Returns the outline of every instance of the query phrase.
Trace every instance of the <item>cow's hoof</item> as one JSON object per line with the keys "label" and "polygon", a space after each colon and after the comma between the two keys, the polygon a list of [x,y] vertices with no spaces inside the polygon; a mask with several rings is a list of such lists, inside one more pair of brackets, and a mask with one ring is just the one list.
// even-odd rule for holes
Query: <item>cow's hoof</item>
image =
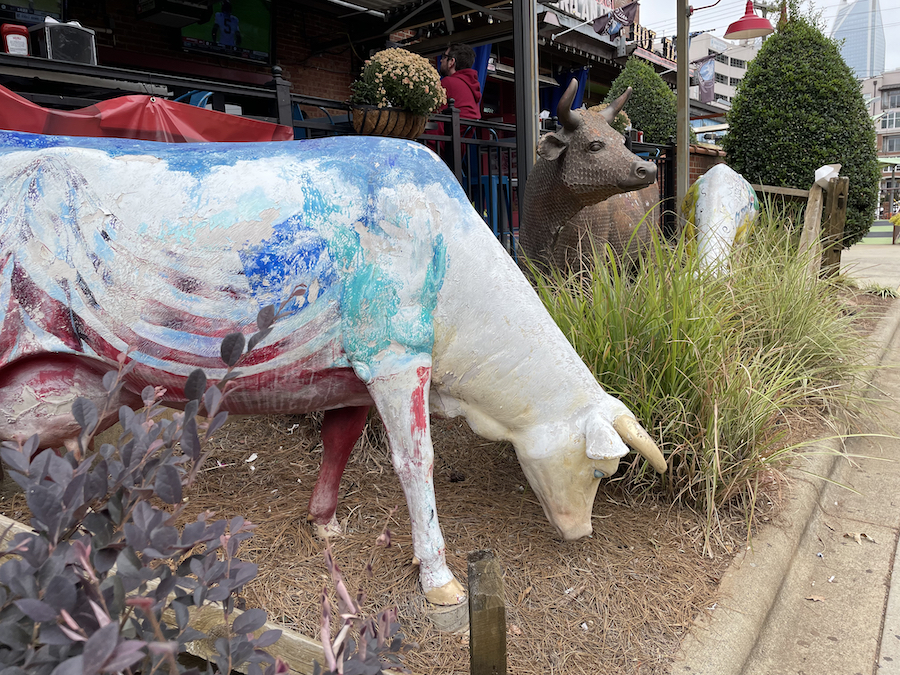
{"label": "cow's hoof", "polygon": [[327,524],[316,524],[316,534],[319,539],[323,540],[327,540],[331,538],[339,537],[343,536],[343,532],[341,526],[335,517],[333,517]]}
{"label": "cow's hoof", "polygon": [[426,592],[425,596],[428,601],[434,604],[443,606],[456,605],[466,601],[466,592],[462,585],[455,578],[446,584],[440,587],[434,588]]}

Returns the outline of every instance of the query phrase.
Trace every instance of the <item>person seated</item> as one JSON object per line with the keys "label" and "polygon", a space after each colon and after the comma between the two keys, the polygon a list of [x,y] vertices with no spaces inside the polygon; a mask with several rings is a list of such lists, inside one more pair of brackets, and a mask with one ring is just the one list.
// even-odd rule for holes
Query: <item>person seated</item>
{"label": "person seated", "polygon": [[450,43],[446,49],[440,63],[441,84],[447,92],[448,106],[441,112],[446,112],[449,107],[449,100],[453,98],[455,107],[460,110],[460,117],[466,119],[481,119],[480,103],[482,96],[477,72],[472,67],[475,60],[475,52],[471,47],[465,44],[456,44]]}

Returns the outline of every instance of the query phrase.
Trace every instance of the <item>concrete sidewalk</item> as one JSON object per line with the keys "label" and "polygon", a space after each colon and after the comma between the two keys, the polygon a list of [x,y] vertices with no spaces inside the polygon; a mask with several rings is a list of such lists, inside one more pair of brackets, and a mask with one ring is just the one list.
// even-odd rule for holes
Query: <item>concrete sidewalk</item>
{"label": "concrete sidewalk", "polygon": [[842,252],[841,261],[841,272],[857,279],[862,287],[874,285],[891,288],[897,290],[900,285],[900,245],[866,245],[858,244]]}
{"label": "concrete sidewalk", "polygon": [[[882,320],[874,339],[879,346],[878,362],[885,367],[877,372],[869,393],[882,404],[866,432],[897,437],[853,437],[842,444],[835,440],[822,441],[793,473],[789,503],[774,525],[765,527],[754,539],[752,548],[737,557],[720,583],[721,601],[700,618],[684,641],[671,673],[682,675],[845,675],[900,674],[900,562],[894,570],[900,533],[900,303]],[[842,270],[847,265],[863,286],[870,282],[896,289],[900,284],[900,246],[857,246],[843,253]]]}

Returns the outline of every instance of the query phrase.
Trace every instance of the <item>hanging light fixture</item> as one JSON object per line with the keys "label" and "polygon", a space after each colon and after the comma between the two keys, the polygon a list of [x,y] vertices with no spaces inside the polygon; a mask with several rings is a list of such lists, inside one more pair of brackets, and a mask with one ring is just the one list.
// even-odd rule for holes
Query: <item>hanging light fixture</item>
{"label": "hanging light fixture", "polygon": [[729,25],[724,37],[732,40],[752,39],[766,36],[774,32],[774,28],[766,18],[757,16],[754,11],[754,5],[753,0],[747,0],[745,15],[740,19]]}

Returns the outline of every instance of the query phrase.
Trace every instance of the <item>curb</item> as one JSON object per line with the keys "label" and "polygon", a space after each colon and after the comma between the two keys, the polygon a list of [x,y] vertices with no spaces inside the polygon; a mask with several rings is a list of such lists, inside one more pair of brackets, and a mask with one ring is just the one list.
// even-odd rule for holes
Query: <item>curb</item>
{"label": "curb", "polygon": [[[796,467],[787,471],[793,482],[791,493],[776,525],[767,527],[754,537],[751,548],[737,555],[723,576],[719,588],[720,599],[713,611],[699,615],[683,640],[670,670],[673,675],[740,675],[781,592],[784,580],[801,543],[807,536],[818,515],[816,505],[827,480],[839,465],[841,444],[840,439],[828,439],[812,447],[813,456],[809,457],[801,473]],[[871,339],[877,346],[872,358],[872,366],[881,364],[892,340],[900,327],[900,303],[897,303],[881,320]],[[873,367],[868,380],[870,386],[875,373]]]}

